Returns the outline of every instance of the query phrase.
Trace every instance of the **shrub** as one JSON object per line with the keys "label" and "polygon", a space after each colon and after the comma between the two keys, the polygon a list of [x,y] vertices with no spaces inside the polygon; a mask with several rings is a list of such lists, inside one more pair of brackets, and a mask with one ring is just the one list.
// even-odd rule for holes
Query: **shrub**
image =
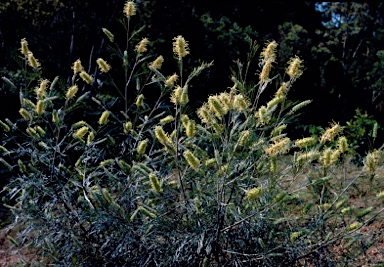
{"label": "shrub", "polygon": [[[291,86],[303,74],[303,61],[297,57],[290,59],[285,76],[273,97],[264,105],[259,105],[260,96],[275,79],[272,75],[277,43],[273,41],[267,44],[260,54],[258,82],[248,83],[248,67],[254,61],[258,46],[251,40],[247,64],[237,63],[238,72],[232,76],[233,87],[209,98],[194,114],[188,111],[188,87],[193,79],[213,63],[203,63],[187,75],[183,70],[184,59],[189,53],[188,43],[181,35],[173,38],[173,50],[178,67],[177,74],[161,73],[162,56],[149,60],[147,38],[135,45],[129,43],[132,33],[128,32],[127,44],[135,50],[116,50],[121,60],[125,85],[121,89],[108,74],[111,67],[104,59],[97,59],[99,70],[97,77],[89,75],[79,59],[73,65],[73,77],[65,92],[57,87],[56,79],[51,82],[41,76],[39,62],[27,48],[23,54],[27,70],[40,74],[26,83],[36,89],[20,88],[20,119],[16,121],[0,121],[3,131],[1,162],[13,176],[6,188],[15,220],[13,225],[22,225],[24,229],[17,242],[26,246],[32,244],[35,250],[44,257],[46,264],[81,266],[299,266],[305,262],[326,266],[336,265],[337,260],[331,247],[336,244],[344,246],[345,250],[341,256],[347,265],[356,260],[355,241],[363,242],[368,248],[373,242],[358,232],[382,212],[370,206],[353,209],[350,205],[351,188],[367,177],[374,178],[380,164],[381,150],[371,152],[362,171],[354,177],[339,177],[337,170],[349,146],[338,123],[333,123],[318,139],[310,137],[292,141],[284,132],[295,113],[311,102],[294,103],[287,98]],[[123,105],[101,93],[106,88],[120,92]],[[127,24],[135,13],[135,4],[129,0],[124,7]],[[146,103],[148,93],[160,96],[152,103]],[[113,34],[105,29],[105,33],[113,43]],[[105,79],[99,88],[98,77]],[[130,91],[133,82],[135,91]]]}

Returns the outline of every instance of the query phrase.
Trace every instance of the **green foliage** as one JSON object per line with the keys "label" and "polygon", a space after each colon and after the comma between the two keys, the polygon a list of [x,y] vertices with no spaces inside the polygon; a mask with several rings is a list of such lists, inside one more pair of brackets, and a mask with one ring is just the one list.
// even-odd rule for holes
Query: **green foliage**
{"label": "green foliage", "polygon": [[[5,189],[15,220],[13,224],[25,228],[15,242],[25,246],[32,245],[47,265],[102,266],[301,266],[304,261],[316,265],[335,265],[336,261],[331,247],[338,242],[343,243],[356,239],[361,243],[370,241],[369,237],[358,232],[384,210],[365,206],[358,210],[344,210],[350,206],[349,189],[368,176],[373,179],[379,163],[380,151],[371,154],[365,161],[365,169],[354,177],[338,177],[338,172],[348,150],[346,140],[341,134],[341,125],[335,124],[324,130],[318,138],[289,139],[285,131],[297,112],[311,102],[307,100],[297,104],[288,100],[289,91],[302,74],[302,61],[297,56],[289,61],[289,75],[282,75],[278,89],[266,104],[259,103],[261,96],[275,80],[270,71],[276,56],[275,43],[270,42],[255,61],[257,44],[249,39],[250,51],[246,64],[237,61],[237,74],[232,76],[233,86],[216,95],[209,96],[192,117],[189,107],[189,90],[196,77],[211,67],[213,63],[202,63],[190,72],[185,71],[190,44],[180,35],[172,40],[176,71],[165,73],[158,61],[148,55],[146,38],[135,44],[129,15],[123,19],[127,27],[127,39],[123,49],[114,42],[116,64],[109,65],[110,60],[97,60],[98,68],[91,76],[78,60],[72,66],[73,75],[62,90],[57,78],[50,81],[43,79],[41,68],[36,66],[24,55],[23,70],[37,75],[24,75],[24,83],[13,84],[20,89],[20,118],[13,121],[1,119],[2,134],[0,163],[6,167],[11,178]],[[249,82],[251,63],[260,67],[259,78]],[[353,264],[352,249],[341,252],[350,257],[345,264]],[[123,85],[115,83],[116,75],[123,76]],[[119,98],[107,97],[110,91],[118,92]],[[2,80],[12,87],[12,81]]]}
{"label": "green foliage", "polygon": [[356,154],[359,158],[360,162],[366,151],[371,151],[374,147],[374,142],[377,136],[377,132],[380,128],[373,116],[369,115],[365,112],[363,113],[360,109],[356,109],[356,113],[353,118],[348,121],[345,127],[345,134],[350,142],[351,147]]}

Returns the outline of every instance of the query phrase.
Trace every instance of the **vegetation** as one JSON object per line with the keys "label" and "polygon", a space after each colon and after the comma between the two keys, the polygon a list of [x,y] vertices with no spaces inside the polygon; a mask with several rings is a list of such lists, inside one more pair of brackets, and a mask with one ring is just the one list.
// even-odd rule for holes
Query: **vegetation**
{"label": "vegetation", "polygon": [[[279,52],[279,43],[270,39],[261,50],[256,41],[248,38],[248,51],[245,62],[236,61],[231,73],[232,86],[210,96],[196,109],[190,105],[191,92],[199,86],[197,82],[216,65],[211,61],[190,65],[198,61],[189,60],[194,40],[187,41],[182,34],[166,41],[173,56],[151,55],[151,45],[156,46],[145,34],[145,30],[134,24],[134,19],[141,10],[133,1],[126,1],[121,7],[126,39],[120,43],[113,31],[103,27],[103,36],[109,47],[109,55],[84,64],[86,56],[72,62],[70,79],[45,76],[44,65],[27,38],[21,39],[19,51],[21,70],[8,70],[2,81],[9,92],[18,93],[18,119],[1,118],[2,139],[0,144],[2,173],[10,179],[4,188],[6,205],[12,212],[14,221],[7,228],[20,227],[22,231],[12,242],[18,246],[32,247],[43,260],[41,265],[70,266],[354,266],[383,234],[374,232],[364,234],[363,229],[380,217],[383,211],[384,188],[378,174],[382,165],[383,150],[372,145],[357,172],[347,172],[345,168],[365,138],[357,129],[372,127],[371,144],[376,140],[379,127],[377,122],[360,112],[345,127],[335,122],[304,137],[294,139],[288,134],[296,129],[294,123],[301,111],[312,104],[310,99],[295,101],[288,97],[305,73],[305,64],[300,56],[288,56],[287,51]],[[284,44],[287,49],[305,30],[291,24],[284,24],[280,29],[288,34]],[[353,205],[356,195],[365,195],[367,183],[374,190],[357,206]],[[216,24],[205,15],[205,25]],[[174,69],[164,68],[167,62],[173,62]],[[223,18],[218,25],[225,27],[227,20]],[[279,56],[287,60],[282,67]]]}

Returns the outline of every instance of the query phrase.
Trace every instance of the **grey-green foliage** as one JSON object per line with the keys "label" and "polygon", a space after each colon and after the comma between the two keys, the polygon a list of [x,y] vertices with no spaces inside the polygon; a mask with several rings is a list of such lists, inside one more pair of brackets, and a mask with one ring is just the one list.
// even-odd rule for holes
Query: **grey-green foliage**
{"label": "grey-green foliage", "polygon": [[[364,177],[364,172],[352,177],[341,187],[336,172],[344,155],[337,147],[330,146],[328,140],[338,140],[341,128],[337,124],[325,130],[321,138],[298,144],[288,138],[285,130],[296,110],[287,99],[288,92],[301,74],[301,61],[296,57],[297,72],[281,84],[274,97],[266,104],[258,102],[261,94],[270,88],[273,77],[262,82],[254,81],[253,92],[244,89],[248,87],[245,77],[252,62],[265,68],[267,60],[274,59],[275,52],[263,52],[262,60],[255,62],[257,45],[250,41],[251,49],[247,64],[238,63],[238,76],[233,78],[233,87],[209,98],[197,111],[198,121],[188,116],[188,87],[199,74],[212,64],[203,63],[188,75],[184,74],[183,57],[178,59],[177,81],[171,86],[167,80],[170,75],[153,66],[146,55],[127,50],[131,59],[122,71],[126,86],[121,89],[110,80],[110,90],[119,90],[126,104],[123,110],[114,108],[114,101],[102,97],[101,93],[91,96],[89,91],[95,84],[86,85],[76,72],[69,86],[83,84],[86,91],[64,97],[56,85],[43,94],[21,88],[20,102],[22,119],[13,122],[2,120],[2,164],[8,167],[12,178],[6,188],[15,220],[24,230],[17,239],[19,243],[26,246],[30,244],[44,259],[44,263],[59,266],[299,266],[304,262],[331,265],[337,264],[329,247],[338,242],[357,240],[365,243],[367,239],[357,231],[383,210],[375,211],[371,208],[343,210],[348,207],[348,189]],[[147,89],[160,91],[158,100],[151,104],[146,103],[144,89]],[[137,95],[127,95],[126,90],[132,82],[135,86]],[[375,153],[367,163],[368,170],[375,170]],[[83,117],[76,117],[79,106],[90,112]],[[174,119],[163,125],[159,121],[171,114]],[[34,104],[39,100],[45,103],[43,113]],[[135,101],[143,93],[145,102]],[[181,41],[179,45],[186,50],[186,44]],[[38,84],[35,78],[29,84]],[[122,55],[121,62],[128,60]]]}

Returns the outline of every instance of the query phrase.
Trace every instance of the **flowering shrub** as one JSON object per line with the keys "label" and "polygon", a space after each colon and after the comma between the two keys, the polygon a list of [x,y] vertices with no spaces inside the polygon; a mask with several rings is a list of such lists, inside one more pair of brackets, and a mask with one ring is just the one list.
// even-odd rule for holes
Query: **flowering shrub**
{"label": "flowering shrub", "polygon": [[[334,122],[319,138],[307,137],[293,141],[284,133],[294,113],[310,104],[310,100],[299,103],[288,101],[288,94],[295,81],[303,74],[303,60],[295,56],[288,62],[285,76],[273,97],[264,105],[259,104],[260,96],[275,79],[272,75],[278,44],[273,41],[268,43],[260,54],[258,81],[251,85],[247,83],[248,69],[238,62],[238,73],[232,77],[233,87],[209,98],[194,114],[188,113],[188,88],[193,79],[213,63],[203,63],[187,75],[183,68],[184,58],[190,54],[188,43],[181,35],[173,38],[173,53],[179,69],[173,74],[162,74],[163,55],[149,62],[148,38],[143,38],[132,51],[124,50],[119,54],[122,63],[125,85],[122,89],[114,83],[111,75],[105,84],[120,93],[124,105],[123,110],[116,110],[114,100],[103,98],[101,92],[91,96],[91,91],[97,84],[96,78],[87,72],[79,59],[73,63],[73,78],[64,93],[58,88],[56,80],[43,79],[39,62],[29,49],[26,39],[21,40],[21,51],[26,63],[25,70],[39,73],[40,77],[26,84],[37,85],[33,93],[26,88],[20,88],[20,120],[13,122],[0,120],[3,131],[1,163],[11,172],[12,178],[6,188],[15,220],[13,225],[22,225],[24,229],[17,242],[25,246],[32,245],[48,264],[83,266],[297,266],[307,263],[331,265],[337,260],[330,248],[336,244],[344,245],[346,262],[355,260],[348,253],[355,253],[353,241],[368,242],[358,231],[373,220],[383,210],[369,206],[356,209],[349,205],[350,189],[367,176],[374,178],[380,163],[380,150],[368,154],[364,170],[352,177],[338,177],[336,172],[348,151],[348,141],[342,134],[342,126]],[[129,29],[130,17],[136,15],[136,7],[133,1],[127,1],[123,9]],[[112,67],[105,59],[97,58],[98,74],[108,74]],[[146,102],[145,87],[160,91],[158,99],[150,104]],[[255,58],[258,46],[251,40],[247,67]],[[79,107],[84,108],[83,117],[72,118]],[[114,42],[113,33],[103,29],[110,42]],[[129,89],[133,82],[136,86],[136,95],[131,95]],[[378,191],[378,200],[383,199],[383,193]],[[4,81],[13,86],[13,82],[4,77]],[[133,33],[128,32],[128,44]]]}

